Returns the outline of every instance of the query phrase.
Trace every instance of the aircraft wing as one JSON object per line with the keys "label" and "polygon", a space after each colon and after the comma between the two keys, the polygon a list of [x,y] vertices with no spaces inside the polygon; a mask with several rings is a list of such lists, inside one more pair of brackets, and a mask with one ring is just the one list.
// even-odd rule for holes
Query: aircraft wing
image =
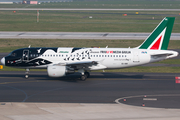
{"label": "aircraft wing", "polygon": [[79,69],[83,68],[93,70],[91,69],[96,70],[103,69],[107,68],[107,67],[96,61],[81,61],[77,62],[74,62],[60,63],[56,65],[69,66],[78,70]]}
{"label": "aircraft wing", "polygon": [[94,61],[80,61],[78,62],[74,62],[66,63],[67,66],[72,65],[93,65],[98,63]]}
{"label": "aircraft wing", "polygon": [[90,66],[98,64],[96,61],[79,61],[75,62],[71,62],[59,63],[55,65],[69,66],[71,66],[80,68],[83,67],[88,68]]}

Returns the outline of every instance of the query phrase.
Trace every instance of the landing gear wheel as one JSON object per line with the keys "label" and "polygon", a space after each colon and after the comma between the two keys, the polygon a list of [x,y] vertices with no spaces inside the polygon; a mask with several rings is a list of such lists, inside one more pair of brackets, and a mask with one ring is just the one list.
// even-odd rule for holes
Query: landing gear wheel
{"label": "landing gear wheel", "polygon": [[88,72],[83,73],[87,76],[88,79],[90,77],[90,73]]}
{"label": "landing gear wheel", "polygon": [[85,81],[87,77],[86,75],[82,75],[81,77],[81,81]]}

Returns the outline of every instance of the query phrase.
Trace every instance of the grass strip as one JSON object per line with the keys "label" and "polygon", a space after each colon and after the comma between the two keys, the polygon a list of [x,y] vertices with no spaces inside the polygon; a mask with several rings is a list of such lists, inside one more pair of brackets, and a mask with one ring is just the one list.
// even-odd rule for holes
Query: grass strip
{"label": "grass strip", "polygon": [[[157,73],[180,73],[180,67],[163,67],[165,66],[161,67],[162,66],[158,67],[150,67],[140,66],[136,66],[138,67],[125,68],[121,69],[105,70],[103,71],[108,72],[142,72]],[[12,68],[4,66],[4,68],[0,70],[1,71],[25,71],[25,69]],[[45,69],[30,69],[30,71],[48,71]],[[99,71],[91,71],[94,72],[102,72],[102,70],[97,70]]]}
{"label": "grass strip", "polygon": [[[175,24],[173,28],[173,33],[179,33],[180,31],[180,21],[179,23],[180,16],[178,11],[176,12],[170,12],[166,11],[162,12],[154,11],[153,12],[149,11],[141,11],[137,14],[136,15],[136,11],[40,11],[39,21],[37,24],[37,11],[16,11],[15,13],[12,11],[0,11],[0,31],[49,31],[53,32],[57,31],[62,32],[152,32],[153,30],[159,23],[164,17],[176,17]],[[127,17],[122,15],[127,14]]]}
{"label": "grass strip", "polygon": [[[89,40],[85,39],[80,40],[66,39],[68,40],[56,39],[37,39],[39,40],[33,39],[0,39],[0,53],[8,53],[16,49],[23,48],[27,48],[30,44],[32,48],[33,47],[88,47],[97,47],[104,48],[107,46],[110,48],[127,48],[131,47],[131,48],[139,46],[143,41],[144,40]],[[180,41],[178,40],[172,40],[169,42],[169,46],[168,49],[180,49]]]}

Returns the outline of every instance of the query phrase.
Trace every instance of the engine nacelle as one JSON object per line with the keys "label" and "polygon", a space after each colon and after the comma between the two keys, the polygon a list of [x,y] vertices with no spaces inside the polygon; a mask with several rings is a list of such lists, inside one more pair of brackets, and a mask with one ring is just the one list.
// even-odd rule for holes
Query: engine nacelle
{"label": "engine nacelle", "polygon": [[67,74],[74,73],[74,70],[69,71],[71,70],[67,70],[67,67],[65,66],[58,66],[54,65],[56,66],[48,66],[47,69],[48,75],[51,77],[61,77],[66,75]]}

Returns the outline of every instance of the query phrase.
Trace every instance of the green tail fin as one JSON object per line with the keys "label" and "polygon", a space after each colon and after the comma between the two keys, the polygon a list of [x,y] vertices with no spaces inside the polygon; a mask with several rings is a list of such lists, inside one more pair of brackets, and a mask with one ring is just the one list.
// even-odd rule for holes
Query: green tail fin
{"label": "green tail fin", "polygon": [[175,18],[176,17],[168,17],[164,18],[154,30],[149,36],[139,47],[139,49],[145,49],[160,50],[167,50],[169,42],[169,41],[171,34]]}

